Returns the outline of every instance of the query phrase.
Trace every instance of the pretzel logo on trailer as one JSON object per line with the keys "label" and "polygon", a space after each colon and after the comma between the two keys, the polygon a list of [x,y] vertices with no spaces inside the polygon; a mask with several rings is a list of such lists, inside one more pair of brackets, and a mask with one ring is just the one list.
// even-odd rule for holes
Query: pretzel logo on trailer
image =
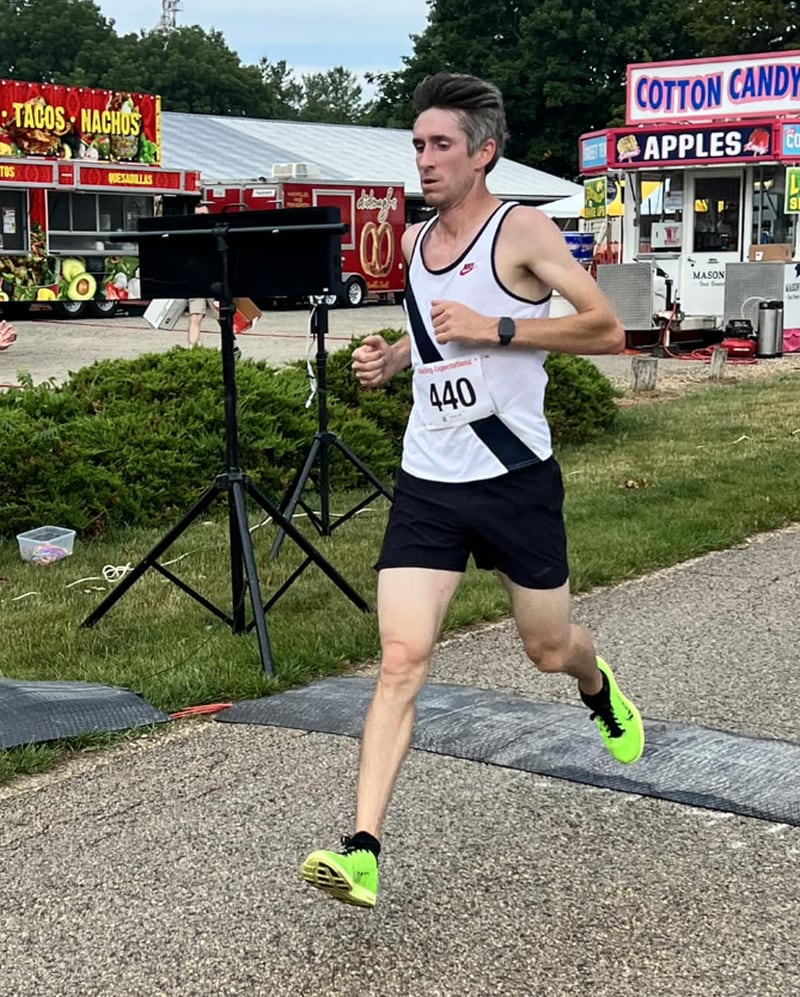
{"label": "pretzel logo on trailer", "polygon": [[391,271],[394,260],[394,235],[391,225],[385,221],[378,224],[371,221],[365,224],[361,232],[360,245],[360,260],[364,272],[371,277],[376,278],[386,277]]}

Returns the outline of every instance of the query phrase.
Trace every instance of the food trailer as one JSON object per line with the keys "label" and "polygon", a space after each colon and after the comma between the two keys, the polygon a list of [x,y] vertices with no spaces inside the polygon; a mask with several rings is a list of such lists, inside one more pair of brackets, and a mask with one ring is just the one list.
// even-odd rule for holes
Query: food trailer
{"label": "food trailer", "polygon": [[135,230],[137,219],[181,209],[198,200],[200,189],[199,173],[161,169],[160,97],[150,95],[0,79],[0,311],[9,316],[26,312],[33,303],[48,304],[65,317],[76,317],[88,311],[97,316],[112,315],[120,303],[140,303],[137,246],[114,235]]}
{"label": "food trailer", "polygon": [[294,207],[334,207],[339,209],[341,220],[348,228],[341,238],[341,285],[327,303],[358,307],[370,298],[401,299],[405,284],[405,265],[401,247],[406,217],[405,191],[403,184],[330,181],[310,178],[315,166],[305,163],[275,163],[272,167],[270,180],[203,180],[203,199],[212,212],[236,210],[266,210]]}
{"label": "food trailer", "polygon": [[619,265],[597,266],[597,279],[618,310],[629,333],[629,345],[642,345],[667,323],[673,340],[717,342],[726,331],[752,328],[754,335],[766,308],[782,310],[783,343],[790,349],[800,337],[800,273],[797,220],[800,202],[800,51],[633,65],[627,67],[626,126],[588,133],[579,138],[580,168],[596,202],[598,178],[606,178],[615,191],[623,181],[624,204]]}

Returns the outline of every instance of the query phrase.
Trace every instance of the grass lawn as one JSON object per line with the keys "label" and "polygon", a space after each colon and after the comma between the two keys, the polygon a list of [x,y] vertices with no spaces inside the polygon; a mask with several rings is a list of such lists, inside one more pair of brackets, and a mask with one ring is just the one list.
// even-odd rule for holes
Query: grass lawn
{"label": "grass lawn", "polygon": [[[134,689],[166,712],[194,705],[252,697],[347,669],[353,663],[372,659],[379,653],[375,614],[361,612],[312,564],[266,614],[277,674],[272,680],[263,675],[255,632],[239,635],[151,568],[91,629],[80,625],[115,584],[106,577],[116,568],[137,564],[164,531],[131,529],[90,541],[77,539],[73,556],[45,567],[21,561],[13,536],[0,541],[1,671],[8,678],[93,681]],[[567,492],[565,511],[570,543],[573,590],[577,592],[634,577],[743,540],[747,536],[800,520],[800,378],[792,377],[710,389],[666,403],[625,408],[614,431],[592,445],[559,451]],[[215,518],[196,522],[161,559],[184,580],[229,613],[231,568],[224,499],[213,508]],[[317,547],[355,589],[374,606],[375,576],[372,567],[384,528],[387,504],[379,499],[327,538],[321,538],[302,520],[297,521]],[[445,629],[497,619],[509,613],[506,597],[491,575],[469,570],[450,610]],[[303,557],[289,539],[275,562],[268,559],[275,529],[253,507],[251,525],[263,596],[268,599]],[[55,743],[0,752],[0,778],[45,768],[72,746]],[[351,509],[358,496],[332,496],[333,512]],[[103,744],[105,739],[90,738],[77,746]]]}

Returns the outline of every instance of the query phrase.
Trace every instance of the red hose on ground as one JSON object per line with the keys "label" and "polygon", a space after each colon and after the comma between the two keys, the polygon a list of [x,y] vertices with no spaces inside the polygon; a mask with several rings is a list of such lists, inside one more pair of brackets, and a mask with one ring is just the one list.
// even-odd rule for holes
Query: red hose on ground
{"label": "red hose on ground", "polygon": [[[725,341],[706,347],[700,348],[684,354],[673,353],[666,345],[667,337],[673,321],[677,313],[678,305],[677,300],[673,305],[671,312],[662,332],[660,346],[666,356],[673,359],[682,360],[700,361],[710,364],[715,347],[724,347]],[[758,360],[754,355],[748,356],[732,356],[729,349],[726,364],[731,365],[750,365],[757,364]]]}
{"label": "red hose on ground", "polygon": [[[663,347],[666,354],[672,359],[701,361],[706,363],[710,363],[712,358],[713,350],[718,347],[724,347],[724,341],[708,347],[700,348],[684,354],[673,354],[667,347]],[[726,362],[727,365],[750,365],[758,363],[758,359],[754,356],[735,356],[728,352],[728,356]]]}
{"label": "red hose on ground", "polygon": [[169,714],[170,719],[175,720],[195,716],[214,714],[225,710],[234,705],[231,701],[227,703],[205,704],[186,708]]}

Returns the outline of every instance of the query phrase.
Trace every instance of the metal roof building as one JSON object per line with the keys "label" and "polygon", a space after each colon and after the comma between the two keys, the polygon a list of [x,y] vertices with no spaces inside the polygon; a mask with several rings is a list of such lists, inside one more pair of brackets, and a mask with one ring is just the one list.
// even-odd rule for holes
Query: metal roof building
{"label": "metal roof building", "polygon": [[[343,125],[164,112],[162,116],[162,165],[168,169],[200,171],[204,183],[264,178],[271,179],[273,163],[313,163],[313,178],[326,180],[404,184],[407,199],[422,199],[410,130]],[[581,186],[503,157],[488,176],[488,188],[497,196],[541,203],[582,192]]]}

